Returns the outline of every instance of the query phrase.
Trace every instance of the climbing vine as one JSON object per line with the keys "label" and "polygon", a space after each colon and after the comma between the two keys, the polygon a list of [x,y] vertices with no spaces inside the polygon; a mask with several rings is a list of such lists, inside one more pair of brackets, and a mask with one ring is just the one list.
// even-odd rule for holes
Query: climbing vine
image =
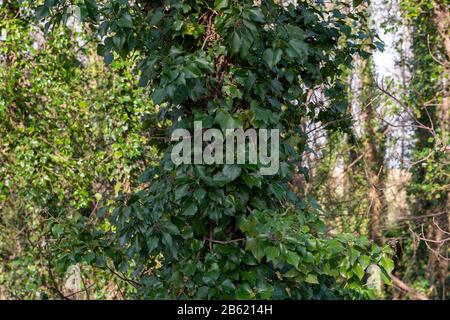
{"label": "climbing vine", "polygon": [[[287,299],[350,297],[357,298],[374,296],[366,284],[368,265],[379,266],[386,284],[393,267],[388,250],[372,244],[366,239],[343,235],[330,238],[322,221],[318,219],[315,201],[297,196],[289,186],[293,176],[299,173],[308,178],[308,168],[299,165],[305,146],[306,133],[300,128],[301,120],[332,121],[345,115],[347,101],[341,77],[351,65],[355,55],[363,55],[378,44],[372,42],[371,30],[353,28],[364,16],[358,0],[351,5],[338,2],[331,7],[304,1],[293,4],[270,1],[193,0],[143,1],[68,1],[48,0],[36,9],[37,19],[43,19],[48,30],[74,16],[99,37],[98,52],[108,64],[136,53],[142,58],[138,66],[139,84],[150,89],[153,102],[158,105],[158,114],[145,120],[161,156],[159,165],[148,168],[139,180],[146,185],[139,192],[123,194],[113,206],[102,211],[111,227],[94,233],[87,249],[66,254],[66,259],[95,261],[102,267],[109,261],[135,285],[139,298],[192,298]],[[174,164],[170,156],[173,146],[166,140],[174,130],[180,128],[193,131],[194,121],[202,121],[204,129],[215,128],[223,132],[235,128],[275,128],[280,130],[280,170],[275,176],[260,175],[261,163],[236,165]],[[314,90],[321,90],[324,99],[311,99]]]}

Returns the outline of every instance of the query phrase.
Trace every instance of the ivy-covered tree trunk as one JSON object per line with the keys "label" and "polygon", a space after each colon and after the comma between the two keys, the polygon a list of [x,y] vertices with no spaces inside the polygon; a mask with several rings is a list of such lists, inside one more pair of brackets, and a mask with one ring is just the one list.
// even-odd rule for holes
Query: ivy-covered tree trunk
{"label": "ivy-covered tree trunk", "polygon": [[[382,266],[386,283],[393,265],[386,253],[376,246],[371,247],[367,239],[342,236],[332,239],[325,237],[323,222],[318,219],[315,202],[296,196],[289,186],[303,151],[305,134],[300,127],[302,120],[333,122],[346,112],[346,99],[341,80],[345,69],[350,67],[354,55],[375,45],[367,41],[369,30],[362,28],[356,32],[349,25],[364,15],[342,15],[338,2],[330,12],[319,4],[269,1],[180,1],[174,0],[154,2],[136,1],[131,6],[126,0],[107,1],[86,1],[81,7],[81,19],[96,28],[102,40],[98,51],[108,63],[135,50],[143,57],[140,66],[140,84],[149,87],[154,103],[159,105],[159,114],[149,122],[156,138],[169,137],[177,129],[183,130],[185,140],[202,123],[193,140],[215,132],[214,137],[227,137],[227,130],[243,129],[279,129],[279,149],[274,135],[270,140],[272,156],[279,150],[279,159],[271,159],[278,170],[272,175],[263,175],[266,164],[261,158],[255,163],[220,162],[204,163],[207,151],[212,139],[194,147],[192,152],[179,164],[172,160],[174,146],[161,139],[156,143],[161,151],[161,160],[158,166],[150,168],[141,178],[146,187],[138,193],[124,196],[109,218],[115,230],[109,234],[111,241],[104,253],[117,268],[136,277],[139,297],[155,298],[328,298],[353,294],[361,297],[370,293],[364,285],[366,268],[372,263]],[[37,11],[40,18],[53,15],[52,22],[62,20],[67,11],[62,0],[51,6],[40,6]],[[311,93],[319,87],[327,103],[311,99]],[[250,157],[254,150],[244,141],[243,153]],[[125,256],[114,254],[115,250],[123,252]]]}
{"label": "ivy-covered tree trunk", "polygon": [[365,172],[368,183],[368,193],[370,201],[369,205],[370,229],[370,238],[377,242],[381,242],[381,230],[383,215],[385,209],[384,188],[384,140],[384,135],[380,133],[380,126],[376,112],[377,102],[374,93],[373,73],[371,60],[361,61],[360,69],[361,93],[361,109],[363,117],[363,136],[362,138]]}
{"label": "ivy-covered tree trunk", "polygon": [[414,211],[420,218],[425,218],[417,228],[417,232],[422,240],[416,260],[418,264],[425,263],[427,267],[426,276],[429,280],[431,296],[445,299],[447,295],[448,257],[448,244],[446,239],[449,231],[448,204],[448,173],[448,146],[449,142],[448,127],[448,68],[449,64],[448,55],[448,30],[444,30],[444,24],[448,25],[448,9],[441,1],[431,1],[422,3],[413,3],[405,2],[405,10],[413,26],[412,57],[411,70],[412,74],[410,102],[418,116],[415,120],[419,125],[415,129],[417,139],[415,156],[414,160],[416,165],[413,170],[414,187],[413,191],[414,201]]}
{"label": "ivy-covered tree trunk", "polygon": [[[450,19],[449,8],[445,1],[436,1],[434,8],[434,19],[439,36],[440,44],[436,44],[442,48],[441,74],[439,81],[439,85],[441,88],[441,100],[437,107],[436,118],[441,141],[437,141],[437,148],[441,149],[442,157],[440,160],[448,169],[450,160],[450,63],[450,35],[449,31]],[[431,245],[435,251],[430,257],[429,265],[437,265],[438,271],[438,280],[440,284],[440,290],[439,294],[443,300],[447,299],[449,290],[448,277],[449,258],[448,255],[448,238],[450,230],[450,189],[447,190],[443,189],[439,209],[448,213],[440,214],[434,222],[432,239],[435,239],[436,243]],[[438,253],[445,252],[447,247],[447,255]]]}

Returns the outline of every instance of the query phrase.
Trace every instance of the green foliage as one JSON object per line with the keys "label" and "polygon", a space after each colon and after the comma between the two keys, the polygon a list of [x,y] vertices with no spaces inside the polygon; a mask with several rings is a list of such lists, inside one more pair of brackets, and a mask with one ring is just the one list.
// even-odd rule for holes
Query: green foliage
{"label": "green foliage", "polygon": [[[403,17],[407,23],[415,25],[416,29],[412,39],[411,49],[412,53],[411,57],[407,62],[413,76],[408,94],[404,99],[407,106],[411,108],[417,121],[432,129],[416,128],[415,133],[416,143],[412,153],[412,161],[417,164],[412,168],[413,179],[408,191],[411,198],[415,216],[427,216],[418,223],[410,224],[408,232],[412,230],[418,234],[423,234],[424,226],[428,225],[426,232],[427,237],[434,237],[436,223],[445,229],[448,225],[448,202],[450,181],[449,174],[449,157],[448,146],[450,142],[448,116],[448,84],[447,85],[449,58],[445,47],[444,34],[438,28],[438,19],[435,14],[435,9],[440,6],[444,8],[448,7],[447,1],[422,1],[418,2],[403,0],[401,6]],[[445,289],[448,276],[448,269],[443,262],[437,262],[448,253],[448,245],[443,242],[437,244],[421,242],[418,248],[412,240],[407,246],[407,254],[415,259],[405,259],[401,266],[405,275],[422,290],[432,297],[445,299],[448,294]],[[430,287],[437,289],[428,291]],[[439,259],[434,258],[440,254]]]}
{"label": "green foliage", "polygon": [[[375,246],[370,250],[368,240],[342,236],[330,240],[324,233],[324,225],[318,218],[314,204],[296,196],[288,186],[304,147],[304,134],[299,125],[304,118],[333,120],[345,114],[345,96],[340,79],[344,69],[350,67],[353,55],[374,46],[369,41],[368,30],[358,30],[358,34],[348,26],[364,17],[360,14],[343,15],[337,8],[328,12],[322,7],[302,2],[296,7],[291,5],[285,8],[270,1],[263,1],[260,7],[251,1],[186,1],[171,0],[151,3],[138,1],[132,6],[126,1],[87,1],[78,3],[80,19],[96,30],[103,41],[97,50],[108,64],[118,55],[125,57],[136,50],[142,58],[139,84],[150,86],[154,103],[159,104],[159,115],[153,119],[158,135],[167,136],[176,128],[192,129],[194,120],[203,120],[203,128],[216,128],[225,132],[225,128],[277,128],[281,130],[280,173],[274,176],[261,176],[258,171],[262,165],[174,165],[170,159],[171,148],[162,141],[156,144],[163,156],[159,165],[146,171],[140,180],[148,185],[140,191],[121,198],[108,221],[115,227],[95,242],[96,259],[108,257],[120,269],[136,278],[139,298],[235,298],[239,299],[364,297],[371,294],[365,284],[365,269],[372,263],[380,265],[388,274],[391,268],[386,252]],[[52,24],[64,21],[72,8],[65,6],[65,1],[47,1],[38,11],[38,19],[49,14]],[[309,99],[309,91],[318,86],[323,86],[327,104]]]}
{"label": "green foliage", "polygon": [[[112,202],[113,197],[122,192],[128,192],[134,188],[137,174],[145,162],[155,155],[148,145],[146,137],[142,135],[142,115],[153,112],[153,106],[147,99],[142,89],[136,88],[130,62],[116,62],[108,68],[98,59],[90,44],[80,49],[74,40],[86,40],[80,35],[58,27],[44,42],[26,13],[9,12],[7,7],[0,7],[0,31],[6,31],[6,38],[0,41],[0,55],[3,59],[0,65],[0,163],[0,211],[0,289],[8,298],[60,298],[66,269],[77,261],[71,260],[66,265],[57,262],[69,252],[76,255],[76,249],[66,244],[83,242],[86,233],[85,226],[96,222],[99,207]],[[104,289],[107,285],[117,286],[107,272],[95,271],[84,264],[83,273],[88,283],[96,281],[91,290],[99,298],[107,297],[109,291]]]}

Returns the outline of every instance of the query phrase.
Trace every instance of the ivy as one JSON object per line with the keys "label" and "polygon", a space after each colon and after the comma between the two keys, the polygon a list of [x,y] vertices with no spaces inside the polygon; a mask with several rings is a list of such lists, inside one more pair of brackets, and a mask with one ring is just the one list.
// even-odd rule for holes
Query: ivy
{"label": "ivy", "polygon": [[[352,55],[364,53],[369,46],[370,30],[360,30],[357,34],[350,26],[364,15],[345,15],[335,8],[347,6],[338,2],[330,12],[323,6],[301,1],[296,5],[282,6],[269,0],[256,7],[252,1],[186,1],[172,0],[156,2],[100,1],[78,2],[83,23],[97,31],[99,43],[98,51],[109,64],[117,57],[126,58],[136,51],[141,59],[139,66],[139,83],[150,90],[153,102],[158,105],[159,113],[148,125],[167,137],[177,128],[192,130],[196,120],[203,121],[203,128],[214,128],[224,132],[228,128],[276,128],[280,130],[280,174],[263,177],[259,172],[263,164],[223,165],[175,165],[169,157],[173,146],[162,143],[157,144],[161,157],[160,163],[140,179],[146,186],[139,191],[121,198],[109,219],[114,231],[105,233],[101,247],[116,267],[132,275],[138,283],[137,296],[147,298],[179,298],[294,299],[348,297],[367,297],[371,292],[364,283],[368,264],[378,265],[388,273],[392,270],[386,250],[370,246],[367,240],[343,235],[332,240],[325,234],[314,201],[300,198],[288,187],[303,153],[306,134],[299,128],[303,120],[314,121],[338,119],[346,112],[345,95],[341,82],[345,68],[351,68]],[[62,22],[68,13],[67,1],[48,1],[44,5],[51,14],[50,23]],[[310,91],[321,86],[328,102],[310,100]],[[37,19],[44,17],[39,8]]]}

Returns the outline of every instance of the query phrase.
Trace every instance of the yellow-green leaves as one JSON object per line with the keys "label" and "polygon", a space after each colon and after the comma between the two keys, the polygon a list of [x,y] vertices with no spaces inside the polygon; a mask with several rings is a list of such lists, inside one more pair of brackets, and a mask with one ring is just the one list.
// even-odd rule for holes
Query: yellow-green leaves
{"label": "yellow-green leaves", "polygon": [[308,274],[305,278],[305,282],[312,284],[319,284],[319,282],[316,275],[310,274]]}
{"label": "yellow-green leaves", "polygon": [[385,269],[388,274],[389,274],[393,271],[395,266],[393,260],[388,257],[384,256],[381,260],[380,262],[381,266]]}

